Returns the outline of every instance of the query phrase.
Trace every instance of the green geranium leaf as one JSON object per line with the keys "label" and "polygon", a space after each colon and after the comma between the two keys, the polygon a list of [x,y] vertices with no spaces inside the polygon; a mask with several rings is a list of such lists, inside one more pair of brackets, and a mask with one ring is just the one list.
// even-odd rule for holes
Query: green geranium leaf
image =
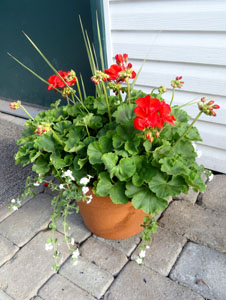
{"label": "green geranium leaf", "polygon": [[202,141],[202,137],[201,139],[198,129],[196,127],[192,127],[186,135],[186,139],[187,138],[193,141]]}
{"label": "green geranium leaf", "polygon": [[144,184],[144,182],[149,182],[153,176],[155,176],[157,172],[157,169],[152,166],[150,162],[148,162],[147,158],[144,156],[135,156],[133,157],[136,167],[136,171],[134,175],[133,176],[132,181],[135,186],[140,186]]}
{"label": "green geranium leaf", "polygon": [[35,144],[38,148],[47,152],[50,152],[55,153],[57,148],[61,147],[58,142],[54,139],[52,134],[53,133],[49,132],[45,134],[43,134],[36,139]]}
{"label": "green geranium leaf", "polygon": [[107,113],[108,110],[106,101],[104,96],[100,97],[99,97],[94,100],[94,108],[97,109],[98,114],[104,115],[103,114]]}
{"label": "green geranium leaf", "polygon": [[96,186],[96,194],[99,196],[104,196],[102,197],[109,195],[110,191],[112,187],[112,184],[108,173],[106,172],[101,172],[98,177],[98,182]]}
{"label": "green geranium leaf", "polygon": [[125,124],[130,121],[132,120],[133,121],[135,117],[134,109],[136,106],[135,104],[131,104],[123,103],[125,104],[121,104],[114,113],[113,116],[114,117],[115,117],[117,123],[121,124]]}
{"label": "green geranium leaf", "polygon": [[101,156],[102,158],[103,152],[102,148],[99,142],[93,142],[91,143],[90,143],[88,147],[87,152],[89,159],[90,163],[93,164],[98,164],[102,163]]}
{"label": "green geranium leaf", "polygon": [[136,138],[134,138],[131,140],[126,141],[125,145],[125,149],[129,154],[133,155],[138,154],[138,146],[139,146],[141,141],[140,139],[135,137]]}
{"label": "green geranium leaf", "polygon": [[65,143],[65,145],[64,150],[67,152],[76,152],[84,147],[84,144],[80,141],[86,136],[86,132],[84,127],[78,126],[73,125],[73,126],[69,131],[68,135],[67,136],[68,140]]}
{"label": "green geranium leaf", "polygon": [[119,178],[119,180],[123,181],[134,175],[134,174],[136,170],[136,166],[133,157],[125,157],[127,158],[122,158],[119,163],[118,168],[115,175]]}
{"label": "green geranium leaf", "polygon": [[70,121],[61,121],[54,125],[53,129],[58,133],[64,136],[68,132],[72,125],[72,122]]}
{"label": "green geranium leaf", "polygon": [[152,179],[149,183],[149,188],[160,198],[165,198],[170,196],[174,196],[178,195],[183,192],[187,192],[188,187],[183,177],[179,176],[173,176],[171,180],[169,181],[168,182],[169,177],[168,175],[164,173],[158,172]]}
{"label": "green geranium leaf", "polygon": [[126,197],[125,192],[125,183],[117,181],[112,187],[110,191],[110,197],[112,201],[116,204],[125,204],[130,200]]}
{"label": "green geranium leaf", "polygon": [[112,178],[117,170],[117,169],[116,165],[118,160],[118,156],[114,153],[110,152],[111,153],[106,153],[102,156],[102,160],[104,164],[106,169],[107,169],[110,174],[111,179]]}
{"label": "green geranium leaf", "polygon": [[174,155],[170,144],[169,142],[164,140],[162,145],[161,146],[156,148],[153,153],[153,155],[154,159],[159,160],[162,158],[164,158],[166,156],[168,157],[172,155],[172,156]]}
{"label": "green geranium leaf", "polygon": [[108,135],[106,136],[104,136],[100,137],[99,142],[100,145],[103,153],[111,152],[112,150],[112,137]]}
{"label": "green geranium leaf", "polygon": [[61,158],[60,154],[56,155],[57,154],[53,154],[50,156],[50,160],[53,165],[56,169],[60,169],[65,167],[66,166],[66,162]]}
{"label": "green geranium leaf", "polygon": [[33,165],[32,170],[38,174],[45,175],[50,169],[48,162],[49,162],[49,156],[48,154],[46,155],[40,156],[35,162]]}
{"label": "green geranium leaf", "polygon": [[196,152],[195,154],[193,146],[191,142],[187,140],[180,140],[173,149],[174,151],[174,153],[181,155],[184,159],[191,160],[195,160],[196,156]]}
{"label": "green geranium leaf", "polygon": [[152,144],[153,145],[147,138],[143,143],[143,145],[145,149],[146,152],[150,152],[152,148]]}
{"label": "green geranium leaf", "polygon": [[165,172],[170,175],[188,175],[189,171],[185,161],[183,160],[182,160],[180,156],[177,155],[173,157],[167,157],[159,160],[159,163],[162,164],[161,169],[162,172]]}
{"label": "green geranium leaf", "polygon": [[130,183],[126,185],[126,194],[128,197],[132,197],[132,202],[133,206],[137,209],[141,209],[146,213],[147,213],[151,214],[155,212],[159,212],[163,210],[167,207],[168,203],[166,200],[158,197],[152,192],[150,191],[148,187],[135,187]]}
{"label": "green geranium leaf", "polygon": [[183,122],[187,123],[189,119],[189,116],[185,111],[175,107],[176,108],[172,108],[172,112],[171,113],[175,118],[177,122]]}
{"label": "green geranium leaf", "polygon": [[84,165],[85,165],[88,160],[88,158],[85,158],[81,159],[81,157],[78,161],[78,165],[80,166],[80,169],[82,169]]}

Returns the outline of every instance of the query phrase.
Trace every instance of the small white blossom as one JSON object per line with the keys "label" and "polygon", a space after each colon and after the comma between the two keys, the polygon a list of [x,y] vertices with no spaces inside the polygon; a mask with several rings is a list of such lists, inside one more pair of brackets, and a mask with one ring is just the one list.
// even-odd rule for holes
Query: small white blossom
{"label": "small white blossom", "polygon": [[75,242],[74,238],[71,238],[71,245],[74,245],[75,243]]}
{"label": "small white blossom", "polygon": [[77,259],[79,257],[80,253],[78,247],[72,254],[72,259]]}
{"label": "small white blossom", "polygon": [[213,180],[214,177],[213,172],[209,177],[209,179],[208,177],[209,182]]}
{"label": "small white blossom", "polygon": [[48,251],[52,250],[53,248],[53,247],[52,243],[46,243],[45,246],[45,250]]}
{"label": "small white blossom", "polygon": [[13,199],[12,198],[11,203],[15,203],[16,201],[17,200]]}
{"label": "small white blossom", "polygon": [[89,191],[89,188],[85,186],[83,187],[82,188],[82,193],[85,194]]}
{"label": "small white blossom", "polygon": [[87,176],[89,180],[94,177],[90,175],[87,175]]}
{"label": "small white blossom", "polygon": [[202,155],[202,151],[199,150],[195,153],[197,153],[197,157],[200,158]]}
{"label": "small white blossom", "polygon": [[32,185],[37,186],[41,185],[39,184],[41,183],[37,183],[37,182]]}
{"label": "small white blossom", "polygon": [[140,258],[144,258],[146,254],[145,250],[141,250],[139,256]]}
{"label": "small white blossom", "polygon": [[142,264],[142,262],[143,262],[141,258],[137,258],[136,260],[137,264]]}
{"label": "small white blossom", "polygon": [[192,142],[193,148],[194,146],[194,151],[197,152],[197,146],[195,142]]}
{"label": "small white blossom", "polygon": [[146,249],[150,249],[150,246],[148,245],[147,244]]}
{"label": "small white blossom", "polygon": [[65,189],[63,184],[60,184],[59,187],[59,189]]}
{"label": "small white blossom", "polygon": [[80,179],[80,184],[84,185],[88,185],[86,184],[91,180],[89,178],[85,177],[84,177]]}
{"label": "small white blossom", "polygon": [[17,211],[18,209],[18,207],[14,205],[13,208],[12,206],[13,211]]}
{"label": "small white blossom", "polygon": [[92,194],[91,196],[90,194],[87,198],[87,203],[86,201],[87,204],[91,203],[91,202],[93,198]]}
{"label": "small white blossom", "polygon": [[70,177],[71,180],[74,180],[74,178],[72,174],[72,171],[71,170],[67,170],[67,171],[63,173],[62,177]]}
{"label": "small white blossom", "polygon": [[17,203],[20,207],[21,205],[21,201],[19,200],[17,200]]}

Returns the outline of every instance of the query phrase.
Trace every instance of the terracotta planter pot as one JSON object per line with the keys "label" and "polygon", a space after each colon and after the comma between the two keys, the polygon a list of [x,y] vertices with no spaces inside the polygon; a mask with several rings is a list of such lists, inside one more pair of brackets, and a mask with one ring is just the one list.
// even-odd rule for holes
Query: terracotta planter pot
{"label": "terracotta planter pot", "polygon": [[111,201],[110,197],[100,197],[93,194],[92,202],[88,204],[81,201],[77,203],[80,209],[80,213],[87,228],[93,233],[98,236],[108,239],[124,239],[132,236],[137,234],[144,229],[139,225],[143,224],[143,218],[148,215],[140,209],[138,210],[133,207],[131,202],[124,204],[115,204]]}

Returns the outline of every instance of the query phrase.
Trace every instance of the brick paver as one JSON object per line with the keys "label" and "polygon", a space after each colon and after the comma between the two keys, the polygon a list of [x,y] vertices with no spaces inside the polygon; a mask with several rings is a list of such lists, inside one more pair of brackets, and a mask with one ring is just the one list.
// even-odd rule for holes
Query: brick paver
{"label": "brick paver", "polygon": [[165,212],[163,217],[159,221],[160,225],[173,231],[179,234],[184,236],[192,241],[211,247],[217,250],[222,252],[226,252],[226,214],[224,213],[203,208],[197,205],[193,205],[185,201],[174,201]]}
{"label": "brick paver", "polygon": [[40,289],[39,294],[43,300],[95,300],[95,298],[90,295],[86,292],[75,285],[70,281],[60,275],[55,275]]}
{"label": "brick paver", "polygon": [[[4,290],[5,292],[16,300],[29,300],[32,296],[36,295],[38,290],[51,276],[54,272],[52,266],[54,262],[53,255],[53,251],[46,252],[45,247],[45,243],[47,239],[51,236],[49,232],[41,232],[34,238],[16,254],[12,260],[3,265],[0,269],[0,288]],[[62,263],[69,255],[68,250],[63,240],[63,236],[59,233],[56,233],[56,237],[58,240],[59,245],[59,249],[62,254]]]}
{"label": "brick paver", "polygon": [[182,285],[186,285],[198,293],[209,299],[218,300],[226,300],[226,254],[220,253],[215,250],[209,248],[204,246],[192,243],[188,243],[184,249],[177,262],[173,270],[170,275],[171,279],[179,281]]}
{"label": "brick paver", "polygon": [[127,257],[120,251],[101,241],[95,238],[91,237],[82,245],[81,250],[81,255],[91,262],[96,264],[102,268],[108,271],[114,276],[118,274],[118,273],[128,261]]}
{"label": "brick paver", "polygon": [[[157,233],[153,234],[153,239],[150,245],[150,249],[146,249],[146,255],[144,261],[145,266],[152,269],[165,276],[167,276],[172,268],[186,241],[184,237],[177,235],[177,234],[166,229],[158,228]],[[140,251],[138,248],[137,249],[132,256],[132,259],[136,259]]]}
{"label": "brick paver", "polygon": [[19,249],[19,248],[10,241],[1,235],[0,236],[0,266],[11,258]]}
{"label": "brick paver", "polygon": [[51,198],[49,195],[44,194],[40,194],[35,197],[29,201],[17,211],[8,217],[7,219],[0,223],[0,233],[7,238],[17,245],[22,247],[26,243],[37,233],[41,230],[46,229],[49,223],[50,219],[50,213],[52,209],[50,202]]}
{"label": "brick paver", "polygon": [[81,257],[78,260],[75,266],[71,261],[67,261],[61,268],[60,273],[62,275],[81,288],[87,291],[95,297],[99,298],[103,295],[114,280],[113,276],[108,272],[102,269],[96,265],[92,263]]}
{"label": "brick paver", "polygon": [[203,298],[190,290],[151,270],[143,266],[138,266],[135,262],[130,262],[122,271],[112,285],[108,292],[107,291],[106,299],[111,300],[117,300],[121,299],[126,300],[138,300],[136,299],[149,300],[151,299],[156,300],[203,300]]}

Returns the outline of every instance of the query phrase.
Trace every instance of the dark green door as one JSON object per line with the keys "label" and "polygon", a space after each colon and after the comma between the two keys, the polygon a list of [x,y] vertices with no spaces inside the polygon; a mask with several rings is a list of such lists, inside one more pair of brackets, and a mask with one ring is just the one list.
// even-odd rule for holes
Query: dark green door
{"label": "dark green door", "polygon": [[42,106],[48,106],[53,102],[57,100],[57,94],[53,91],[47,91],[47,85],[44,84],[10,58],[6,53],[9,52],[37,73],[46,79],[54,73],[43,60],[23,35],[22,30],[27,33],[51,62],[57,70],[67,71],[74,69],[78,75],[81,73],[85,82],[87,94],[94,94],[94,88],[93,84],[90,80],[91,75],[78,17],[80,15],[91,40],[95,40],[95,30],[93,30],[94,10],[99,8],[101,0],[69,0],[65,1],[59,0],[25,0],[15,1],[1,0],[0,7],[0,64],[1,68],[0,77],[0,99],[20,100],[26,102]]}

